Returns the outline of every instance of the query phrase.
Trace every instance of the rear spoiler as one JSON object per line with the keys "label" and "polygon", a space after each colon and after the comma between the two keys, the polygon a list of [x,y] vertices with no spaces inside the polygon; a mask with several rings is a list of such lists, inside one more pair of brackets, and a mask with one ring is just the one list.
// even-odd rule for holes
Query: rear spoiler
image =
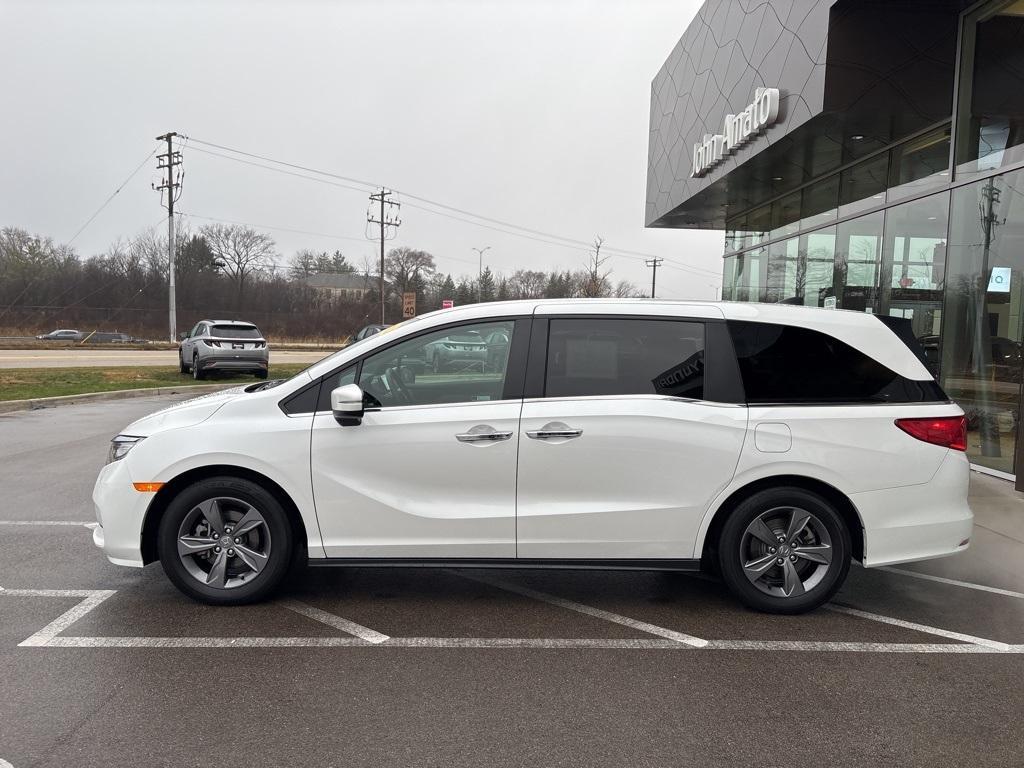
{"label": "rear spoiler", "polygon": [[923,348],[913,333],[911,320],[905,318],[881,315],[876,314],[875,317],[893,332],[922,363],[928,370],[932,370]]}

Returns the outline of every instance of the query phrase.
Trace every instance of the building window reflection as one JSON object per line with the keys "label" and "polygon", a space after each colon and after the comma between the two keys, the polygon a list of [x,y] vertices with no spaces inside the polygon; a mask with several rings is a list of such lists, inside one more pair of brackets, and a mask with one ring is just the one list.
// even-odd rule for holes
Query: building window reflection
{"label": "building window reflection", "polygon": [[941,382],[947,393],[963,407],[968,417],[968,452],[972,462],[1008,473],[1013,472],[1020,402],[1022,322],[1024,252],[1024,170],[982,180],[953,191],[946,273],[946,315],[941,350]]}
{"label": "building window reflection", "polygon": [[1024,0],[990,3],[968,16],[963,29],[957,143],[957,174],[961,176],[991,171],[1024,160]]}

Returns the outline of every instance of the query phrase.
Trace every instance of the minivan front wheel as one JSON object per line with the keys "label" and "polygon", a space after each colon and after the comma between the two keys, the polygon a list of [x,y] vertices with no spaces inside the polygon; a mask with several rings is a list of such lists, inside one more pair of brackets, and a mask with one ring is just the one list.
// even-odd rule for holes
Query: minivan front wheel
{"label": "minivan front wheel", "polygon": [[825,498],[804,489],[790,487],[764,490],[741,502],[730,515],[722,529],[719,544],[719,563],[723,579],[735,595],[750,608],[770,613],[793,614],[812,610],[829,600],[845,581],[850,565],[851,542],[849,533],[841,516]]}
{"label": "minivan front wheel", "polygon": [[161,520],[157,544],[161,563],[169,579],[184,593],[201,602],[222,605],[244,604],[261,600],[270,594],[287,574],[292,548],[292,531],[285,512],[274,496],[255,483],[240,478],[220,477],[201,481],[185,489],[171,501]]}

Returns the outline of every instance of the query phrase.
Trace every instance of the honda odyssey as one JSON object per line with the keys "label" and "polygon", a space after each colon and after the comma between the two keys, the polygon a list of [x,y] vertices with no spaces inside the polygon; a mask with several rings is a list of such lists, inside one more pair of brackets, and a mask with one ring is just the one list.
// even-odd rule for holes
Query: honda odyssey
{"label": "honda odyssey", "polygon": [[[114,438],[95,486],[95,542],[114,564],[140,567],[159,560],[169,579],[190,597],[213,604],[240,604],[267,597],[296,562],[347,566],[544,567],[715,570],[741,602],[765,612],[798,613],[821,605],[841,587],[853,558],[870,567],[948,555],[967,548],[972,529],[963,411],[948,399],[919,358],[877,316],[796,306],[609,299],[503,302],[446,309],[416,318],[355,343],[287,380],[263,382],[188,400],[135,422]],[[423,365],[426,350],[453,338],[492,338],[497,333],[508,339],[497,365],[457,366],[438,374]]]}

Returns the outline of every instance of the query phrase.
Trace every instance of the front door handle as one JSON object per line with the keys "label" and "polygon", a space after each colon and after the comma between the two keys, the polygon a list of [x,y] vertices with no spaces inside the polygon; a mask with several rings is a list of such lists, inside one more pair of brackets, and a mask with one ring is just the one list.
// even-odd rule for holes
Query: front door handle
{"label": "front door handle", "polygon": [[574,429],[563,423],[559,422],[551,422],[536,430],[527,431],[526,433],[529,438],[541,440],[561,438],[562,439],[572,439],[580,436],[584,433],[582,429]]}
{"label": "front door handle", "polygon": [[468,432],[454,435],[459,442],[471,443],[482,442],[497,442],[510,439],[513,435],[513,431],[497,431],[492,427],[488,425],[478,425],[471,428]]}

